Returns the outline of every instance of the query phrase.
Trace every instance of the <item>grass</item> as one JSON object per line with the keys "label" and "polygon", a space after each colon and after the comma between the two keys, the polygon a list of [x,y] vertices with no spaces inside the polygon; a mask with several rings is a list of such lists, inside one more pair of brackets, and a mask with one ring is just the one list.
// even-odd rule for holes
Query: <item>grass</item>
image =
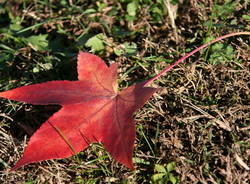
{"label": "grass", "polygon": [[[67,159],[46,161],[28,165],[14,172],[7,171],[19,159],[28,140],[35,130],[54,112],[58,110],[59,106],[36,106],[0,99],[0,180],[5,183],[150,183],[249,183],[249,159],[250,91],[250,59],[249,36],[231,38],[214,45],[207,50],[201,52],[172,70],[152,85],[163,88],[135,115],[137,131],[134,155],[135,171],[131,171],[115,162],[100,144],[93,144],[86,150],[77,155]],[[120,89],[136,82],[149,79],[185,53],[199,46],[204,42],[221,35],[232,32],[250,30],[249,13],[250,3],[246,0],[236,1],[196,1],[152,1],[148,0],[92,1],[41,0],[31,1],[3,0],[0,5],[0,90],[2,91],[33,83],[55,80],[76,80],[76,56],[79,50],[90,51],[101,57],[109,64],[115,62],[120,63]]]}

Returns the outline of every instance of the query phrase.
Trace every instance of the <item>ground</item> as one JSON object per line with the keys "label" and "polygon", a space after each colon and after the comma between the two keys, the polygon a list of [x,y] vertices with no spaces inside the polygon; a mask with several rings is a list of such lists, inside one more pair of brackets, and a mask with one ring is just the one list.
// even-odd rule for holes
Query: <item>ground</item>
{"label": "ground", "polygon": [[[173,69],[153,83],[153,86],[161,88],[135,115],[137,136],[133,158],[136,170],[132,171],[114,161],[100,144],[94,144],[79,154],[66,159],[45,161],[28,165],[13,172],[8,171],[21,156],[30,137],[46,119],[60,108],[59,106],[38,106],[0,99],[0,182],[5,183],[158,183],[238,183],[249,183],[250,157],[250,59],[249,36],[237,36],[219,42],[196,54]],[[189,51],[214,38],[229,33],[241,31],[250,31],[250,4],[248,0],[189,0],[136,0],[102,1],[42,0],[2,0],[0,5],[0,90],[2,91],[33,83],[55,80],[76,80],[76,57],[79,50],[92,52],[104,59],[107,64],[119,62],[119,85],[120,89],[137,82],[151,78]]]}

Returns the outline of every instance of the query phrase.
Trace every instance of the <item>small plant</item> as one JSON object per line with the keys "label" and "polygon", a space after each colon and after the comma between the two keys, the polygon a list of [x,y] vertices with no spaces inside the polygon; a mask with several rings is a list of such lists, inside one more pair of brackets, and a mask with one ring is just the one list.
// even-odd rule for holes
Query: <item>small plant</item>
{"label": "small plant", "polygon": [[235,54],[234,50],[232,46],[219,43],[215,43],[217,44],[212,45],[210,49],[212,54],[209,55],[208,62],[211,64],[225,64],[228,60],[229,62],[232,61],[234,58]]}
{"label": "small plant", "polygon": [[174,184],[178,183],[178,179],[172,172],[175,170],[176,164],[175,162],[169,162],[165,168],[163,165],[157,164],[155,166],[155,170],[157,173],[152,176],[151,181],[152,184],[163,184],[170,183]]}
{"label": "small plant", "polygon": [[94,52],[103,51],[105,47],[104,46],[105,35],[101,33],[99,34],[98,34],[94,36],[87,40],[87,42],[85,44],[86,47],[90,47],[91,48],[91,52]]}

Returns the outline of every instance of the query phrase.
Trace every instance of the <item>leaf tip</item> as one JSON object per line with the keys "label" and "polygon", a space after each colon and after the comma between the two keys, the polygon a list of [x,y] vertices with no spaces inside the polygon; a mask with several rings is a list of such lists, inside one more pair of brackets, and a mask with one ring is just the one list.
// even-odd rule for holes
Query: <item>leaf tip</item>
{"label": "leaf tip", "polygon": [[11,91],[0,92],[0,97],[4,98],[9,99],[13,96],[13,92],[10,90]]}
{"label": "leaf tip", "polygon": [[133,171],[134,170],[135,170],[133,163],[131,165],[130,164],[128,168]]}
{"label": "leaf tip", "polygon": [[25,165],[29,163],[24,162],[21,158],[20,160],[18,160],[16,164],[10,169],[10,172],[16,171],[16,170]]}

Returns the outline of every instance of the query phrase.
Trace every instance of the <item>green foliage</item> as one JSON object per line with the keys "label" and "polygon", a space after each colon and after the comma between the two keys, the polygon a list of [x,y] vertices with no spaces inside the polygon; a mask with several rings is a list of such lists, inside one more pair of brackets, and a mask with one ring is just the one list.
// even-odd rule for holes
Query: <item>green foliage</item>
{"label": "green foliage", "polygon": [[27,38],[23,38],[24,42],[26,42],[30,47],[36,51],[44,51],[48,50],[48,41],[47,39],[48,35],[46,34],[43,35],[41,34],[36,36],[31,36]]}
{"label": "green foliage", "polygon": [[154,184],[164,184],[168,183],[175,184],[179,183],[179,179],[173,173],[174,169],[175,171],[176,163],[174,162],[169,162],[165,168],[164,166],[159,164],[155,164],[155,168],[156,174],[153,175],[151,179],[151,183]]}
{"label": "green foliage", "polygon": [[[241,60],[235,58],[235,53],[234,48],[230,45],[225,44],[221,43],[217,43],[210,46],[210,49],[206,52],[206,56],[208,63],[213,64],[221,64],[223,65],[233,61],[234,62],[241,62]],[[207,37],[204,42],[206,43],[214,39],[214,37]]]}
{"label": "green foliage", "polygon": [[[228,25],[226,24],[230,24],[230,22],[228,22],[228,17],[233,14],[232,13],[235,9],[236,4],[237,6],[237,2],[232,0],[227,0],[222,3],[224,4],[218,4],[216,0],[215,2],[210,16],[210,19],[204,23],[204,26],[208,28],[207,36],[212,36],[210,35],[212,30],[212,29],[216,29],[216,28],[220,30],[222,27]],[[233,23],[236,24],[237,24],[237,22]]]}
{"label": "green foliage", "polygon": [[150,0],[135,0],[137,1],[131,0],[123,0],[125,1],[121,1],[126,4],[126,9],[127,15],[126,13],[125,17],[128,22],[130,22],[138,20],[138,16],[140,9],[145,8],[143,7],[148,8],[148,11],[147,11],[151,17],[151,21],[154,22],[161,22],[165,14],[165,10],[164,12],[165,6],[163,0],[152,1]]}
{"label": "green foliage", "polygon": [[210,49],[211,54],[209,55],[208,62],[211,64],[227,64],[225,63],[230,62],[235,58],[235,54],[234,49],[231,45],[227,45],[219,43],[215,43],[217,44],[212,45]]}
{"label": "green foliage", "polygon": [[216,3],[215,4],[213,8],[213,12],[211,13],[215,14],[212,16],[219,17],[222,19],[226,19],[227,17],[228,16],[233,12],[237,3],[236,1],[232,0],[227,0],[223,2],[225,3],[221,5],[220,5]]}
{"label": "green foliage", "polygon": [[103,51],[105,47],[104,48],[104,43],[105,35],[101,33],[99,34],[98,34],[88,39],[86,43],[85,44],[86,47],[90,47],[92,52],[96,52]]}
{"label": "green foliage", "polygon": [[[237,60],[235,57],[235,53],[234,48],[230,45],[225,44],[221,43],[216,43],[209,47],[211,48],[206,52],[206,56],[208,63],[216,65],[221,64],[223,65],[233,61],[236,62],[240,62],[240,60]],[[203,41],[206,43],[214,39],[214,37],[208,37]]]}
{"label": "green foliage", "polygon": [[242,15],[242,18],[246,20],[246,21],[250,21],[250,15]]}
{"label": "green foliage", "polygon": [[135,54],[137,51],[137,47],[136,43],[133,42],[129,43],[130,42],[126,42],[122,44],[115,48],[114,49],[114,53],[118,56],[123,55],[128,56],[135,55]]}
{"label": "green foliage", "polygon": [[137,1],[133,1],[127,4],[127,13],[126,18],[128,21],[132,21],[136,19],[136,16],[138,7],[138,3]]}
{"label": "green foliage", "polygon": [[[227,0],[220,4],[216,1],[215,2],[210,16],[210,20],[205,22],[204,26],[208,28],[206,35],[207,36],[204,40],[204,42],[206,42],[210,41],[215,38],[214,37],[210,35],[212,34],[212,30],[214,29],[218,32],[225,26],[229,25],[231,26],[235,26],[238,24],[236,19],[232,19],[231,21],[228,21],[228,17],[231,16],[233,11],[234,11],[237,4],[235,1],[229,0]],[[225,44],[219,43],[217,43],[213,45],[206,51],[205,57],[209,64],[225,64],[234,60],[235,60],[235,54],[234,49],[232,46]],[[240,61],[235,61],[238,62]]]}

